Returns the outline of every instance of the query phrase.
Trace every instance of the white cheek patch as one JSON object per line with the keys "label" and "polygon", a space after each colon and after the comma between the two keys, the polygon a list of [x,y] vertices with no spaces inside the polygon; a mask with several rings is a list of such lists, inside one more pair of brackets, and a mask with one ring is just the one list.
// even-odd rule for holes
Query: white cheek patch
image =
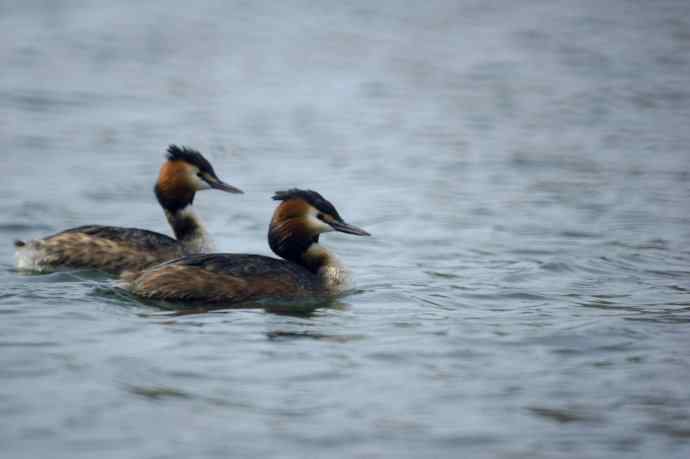
{"label": "white cheek patch", "polygon": [[318,212],[314,209],[306,216],[306,223],[308,228],[313,231],[317,233],[323,233],[327,232],[334,231],[332,227],[326,223],[321,220],[317,218]]}
{"label": "white cheek patch", "polygon": [[192,172],[191,178],[191,182],[196,191],[206,190],[211,188],[211,187],[205,180],[201,179],[198,175],[198,171],[194,170]]}

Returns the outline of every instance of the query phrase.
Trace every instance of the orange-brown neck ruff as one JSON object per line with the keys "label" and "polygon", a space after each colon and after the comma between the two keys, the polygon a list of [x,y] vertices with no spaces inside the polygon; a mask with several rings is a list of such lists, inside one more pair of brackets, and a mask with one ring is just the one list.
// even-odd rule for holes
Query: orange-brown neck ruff
{"label": "orange-brown neck ruff", "polygon": [[301,199],[290,199],[283,202],[276,208],[273,215],[271,224],[275,224],[289,220],[289,219],[305,217],[310,211],[311,207],[308,203]]}
{"label": "orange-brown neck ruff", "polygon": [[209,244],[203,226],[191,209],[195,194],[195,189],[189,178],[192,173],[192,166],[182,160],[168,160],[161,168],[158,181],[154,189],[157,199],[165,211],[167,219],[173,230],[178,241],[188,244],[190,252],[197,252]]}
{"label": "orange-brown neck ruff", "polygon": [[305,260],[304,255],[312,244],[318,243],[319,234],[309,229],[304,220],[312,207],[301,199],[291,199],[282,203],[275,211],[270,225],[268,237],[270,248],[279,256],[285,259],[301,265],[316,273],[320,266]]}
{"label": "orange-brown neck ruff", "polygon": [[157,184],[154,189],[157,198],[162,207],[170,212],[175,212],[193,203],[195,194],[195,190],[190,181],[189,177],[191,166],[183,161],[176,160],[172,161],[166,161],[161,168]]}

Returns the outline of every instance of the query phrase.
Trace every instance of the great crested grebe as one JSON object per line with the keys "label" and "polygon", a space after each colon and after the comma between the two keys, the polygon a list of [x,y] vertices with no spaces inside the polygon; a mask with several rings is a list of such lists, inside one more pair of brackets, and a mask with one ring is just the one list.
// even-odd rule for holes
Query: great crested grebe
{"label": "great crested grebe", "polygon": [[17,268],[21,270],[50,271],[60,268],[93,269],[115,274],[128,270],[140,270],[181,256],[212,251],[213,247],[201,222],[192,209],[195,192],[207,189],[215,189],[233,193],[242,193],[242,191],[220,180],[211,165],[197,150],[171,145],[167,151],[166,160],[161,168],[154,192],[174,232],[176,239],[162,234],[142,229],[95,225],[83,226],[66,230],[54,235],[38,240],[15,242],[16,250]]}
{"label": "great crested grebe", "polygon": [[227,304],[271,298],[291,298],[318,295],[331,295],[342,291],[347,285],[347,272],[334,255],[318,243],[320,233],[335,231],[361,236],[369,236],[366,231],[344,222],[333,205],[318,193],[310,190],[291,189],[287,191],[279,191],[273,196],[274,200],[282,201],[273,214],[268,233],[269,244],[272,250],[285,260],[258,255],[236,254],[217,254],[193,255],[170,261],[141,272],[123,273],[123,287],[138,296],[156,300],[179,301],[195,301],[213,304]]}

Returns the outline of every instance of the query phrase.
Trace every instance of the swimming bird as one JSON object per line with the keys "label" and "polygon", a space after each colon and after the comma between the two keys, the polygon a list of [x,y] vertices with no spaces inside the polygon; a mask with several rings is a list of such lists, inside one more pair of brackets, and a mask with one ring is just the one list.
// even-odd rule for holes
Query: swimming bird
{"label": "swimming bird", "polygon": [[320,295],[332,295],[343,291],[348,285],[347,271],[334,255],[319,243],[319,234],[335,231],[361,236],[369,236],[368,232],[345,222],[332,204],[313,190],[291,189],[277,192],[272,198],[281,202],[274,213],[269,226],[268,237],[270,248],[283,259],[251,254],[209,254],[193,255],[170,261],[141,272],[124,273],[122,286],[134,294],[147,299],[174,301],[201,302],[208,304],[229,304],[266,299],[287,299]]}
{"label": "swimming bird", "polygon": [[74,228],[37,240],[15,242],[17,266],[18,270],[29,270],[42,272],[51,271],[59,268],[90,269],[116,274],[126,270],[140,270],[181,256],[212,251],[213,247],[201,221],[194,212],[192,206],[196,191],[215,189],[231,193],[243,192],[219,179],[212,166],[198,151],[189,148],[170,145],[167,150],[166,159],[161,168],[154,192],[175,235],[175,239],[166,235],[142,229],[111,226],[91,225]]}

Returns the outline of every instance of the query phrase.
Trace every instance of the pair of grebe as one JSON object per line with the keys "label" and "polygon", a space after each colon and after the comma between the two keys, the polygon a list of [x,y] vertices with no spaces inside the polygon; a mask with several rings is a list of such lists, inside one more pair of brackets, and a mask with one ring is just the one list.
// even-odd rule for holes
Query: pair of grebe
{"label": "pair of grebe", "polygon": [[197,151],[170,145],[154,191],[176,238],[141,229],[91,225],[70,229],[40,240],[14,242],[17,249],[17,268],[26,270],[49,271],[61,268],[76,268],[93,269],[121,275],[123,287],[138,296],[149,299],[227,304],[271,298],[287,298],[338,293],[347,285],[347,272],[334,255],[319,244],[319,234],[334,231],[362,236],[369,235],[366,231],[344,222],[333,205],[315,191],[296,189],[276,192],[272,199],[280,201],[271,220],[268,233],[269,246],[281,259],[257,255],[212,253],[213,247],[201,222],[191,208],[197,191],[212,189],[233,193],[243,192],[219,179],[210,163]]}

